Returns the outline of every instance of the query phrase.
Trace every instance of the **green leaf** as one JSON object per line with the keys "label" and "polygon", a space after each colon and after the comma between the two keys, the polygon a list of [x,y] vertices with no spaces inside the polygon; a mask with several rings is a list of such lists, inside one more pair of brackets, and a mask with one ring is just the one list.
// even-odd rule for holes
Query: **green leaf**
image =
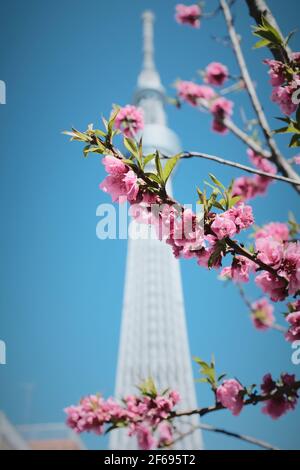
{"label": "green leaf", "polygon": [[144,157],[144,167],[151,161],[155,158],[155,153],[151,153],[153,154],[149,154]]}
{"label": "green leaf", "polygon": [[159,184],[161,184],[161,181],[159,177],[154,173],[150,172],[146,172],[145,175],[146,176],[152,180]]}
{"label": "green leaf", "polygon": [[260,40],[254,44],[253,49],[256,49],[268,46],[269,44],[270,46],[270,41],[267,39],[262,39]]}
{"label": "green leaf", "polygon": [[163,171],[161,163],[160,156],[158,151],[156,151],[155,157],[155,161],[158,177],[160,178],[160,182],[163,183],[164,183],[164,178]]}
{"label": "green leaf", "polygon": [[138,159],[138,148],[136,143],[135,140],[125,137],[124,138],[124,144],[127,149],[132,155]]}
{"label": "green leaf", "polygon": [[166,185],[166,181],[167,182],[179,159],[179,155],[175,155],[174,157],[170,158],[167,160],[163,169],[163,176],[164,182]]}
{"label": "green leaf", "polygon": [[289,142],[289,147],[293,148],[298,147],[300,147],[300,134],[294,134],[291,139],[290,144]]}
{"label": "green leaf", "polygon": [[223,189],[225,189],[225,187],[213,174],[209,173],[209,176],[213,182],[214,183],[219,187]]}

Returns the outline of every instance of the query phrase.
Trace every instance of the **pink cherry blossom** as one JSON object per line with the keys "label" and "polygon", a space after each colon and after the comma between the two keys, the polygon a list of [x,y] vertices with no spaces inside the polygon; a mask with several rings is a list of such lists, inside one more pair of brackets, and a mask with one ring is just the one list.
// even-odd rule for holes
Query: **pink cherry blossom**
{"label": "pink cherry blossom", "polygon": [[267,59],[263,62],[269,66],[269,72],[271,84],[273,87],[282,85],[285,81],[285,65],[281,61],[275,60],[271,60]]}
{"label": "pink cherry blossom", "polygon": [[218,62],[212,62],[206,67],[205,72],[204,80],[211,85],[222,86],[229,76],[227,67],[224,65]]}
{"label": "pink cherry blossom", "polygon": [[191,26],[195,28],[199,28],[200,26],[201,9],[199,5],[195,4],[191,5],[178,4],[177,6],[176,4],[176,12],[175,17],[176,21],[180,24],[186,24]]}
{"label": "pink cherry blossom", "polygon": [[235,256],[232,263],[231,270],[231,277],[233,281],[238,282],[248,282],[250,273],[255,271],[257,267],[256,263],[243,256]]}
{"label": "pink cherry blossom", "polygon": [[157,442],[152,433],[150,428],[144,425],[140,424],[136,427],[135,435],[136,433],[139,448],[143,450],[149,450],[155,448]]}
{"label": "pink cherry blossom", "polygon": [[233,102],[223,97],[220,97],[213,101],[212,106],[211,104],[210,110],[214,118],[213,121],[213,130],[216,130],[215,131],[223,134],[227,132],[227,129],[223,122],[224,118],[230,117],[232,115],[233,109]]}
{"label": "pink cherry blossom", "polygon": [[266,330],[272,326],[275,321],[275,318],[273,314],[274,310],[273,305],[269,303],[269,301],[265,298],[261,298],[251,304],[251,317],[254,325],[257,329],[262,330]]}
{"label": "pink cherry blossom", "polygon": [[266,264],[271,266],[276,269],[280,267],[283,257],[283,247],[282,243],[270,237],[264,238],[260,237],[257,238],[255,243],[258,254],[258,259]]}
{"label": "pink cherry blossom", "polygon": [[173,439],[173,429],[171,425],[167,422],[161,422],[158,427],[159,439],[158,447],[166,446],[171,444]]}
{"label": "pink cherry blossom", "polygon": [[[285,336],[286,340],[290,342],[293,342],[297,340],[300,340],[300,310],[294,312],[289,314],[286,318],[287,322],[291,325],[290,326]],[[299,304],[299,310],[300,308]]]}
{"label": "pink cherry blossom", "polygon": [[226,237],[230,237],[236,234],[237,229],[235,224],[233,220],[229,217],[227,212],[224,212],[224,213],[216,215],[216,216],[211,226],[211,228],[214,233],[218,239],[222,239]]}
{"label": "pink cherry blossom", "polygon": [[139,186],[137,183],[137,175],[133,172],[135,171],[129,170],[125,175],[123,179],[126,189],[127,193],[126,194],[128,200],[133,202],[136,198],[139,190]]}
{"label": "pink cherry blossom", "polygon": [[[291,391],[288,396],[284,391],[280,389],[272,378],[271,374],[264,375],[262,386],[261,384],[262,395],[268,395],[272,394],[272,398],[269,399],[264,402],[265,404],[262,409],[263,413],[268,415],[273,419],[277,419],[287,412],[294,409],[297,403],[298,396],[296,391]],[[285,386],[292,387],[295,383],[295,375],[286,374],[282,374],[281,377],[282,385]]]}
{"label": "pink cherry blossom", "polygon": [[239,415],[243,407],[243,397],[241,393],[244,389],[238,381],[234,379],[230,379],[224,381],[217,389],[216,395],[218,400],[224,407],[229,409],[232,413],[235,416]]}
{"label": "pink cherry blossom", "polygon": [[289,284],[288,287],[288,293],[291,295],[295,295],[300,288],[300,241],[294,242],[286,243],[284,249],[282,262],[279,270],[278,271],[279,274],[287,279]]}
{"label": "pink cherry blossom", "polygon": [[116,117],[115,122],[115,127],[121,131],[126,137],[133,138],[137,135],[136,134],[144,128],[144,120],[143,113],[142,109],[136,107],[132,105],[127,105],[120,109]]}
{"label": "pink cherry blossom", "polygon": [[102,162],[105,167],[106,172],[110,174],[111,175],[117,176],[122,175],[128,171],[128,167],[119,159],[115,157],[110,155],[106,155],[106,156],[102,158]]}
{"label": "pink cherry blossom", "polygon": [[297,105],[292,102],[292,96],[295,89],[292,85],[287,85],[289,86],[280,86],[274,87],[272,92],[271,99],[274,102],[278,104],[283,114],[289,115],[296,111],[297,107]]}
{"label": "pink cherry blossom", "polygon": [[257,240],[260,238],[265,238],[270,237],[277,241],[282,242],[287,241],[289,238],[289,229],[287,225],[288,224],[276,222],[271,222],[262,227],[262,228],[258,229],[254,234],[255,239]]}
{"label": "pink cherry blossom", "polygon": [[234,221],[236,228],[236,232],[238,233],[242,230],[249,228],[254,222],[252,207],[243,203],[238,203],[233,207],[226,212],[225,211],[225,215],[227,213],[229,218]]}
{"label": "pink cherry blossom", "polygon": [[200,85],[190,81],[179,81],[176,86],[178,95],[181,99],[193,106],[197,106],[199,103],[199,99],[203,99],[209,101],[214,98],[215,94],[214,90],[210,86]]}
{"label": "pink cherry blossom", "polygon": [[269,295],[271,300],[275,302],[281,301],[285,299],[287,295],[285,279],[281,279],[274,275],[266,271],[260,272],[260,274],[256,276],[255,282],[262,290],[264,292]]}

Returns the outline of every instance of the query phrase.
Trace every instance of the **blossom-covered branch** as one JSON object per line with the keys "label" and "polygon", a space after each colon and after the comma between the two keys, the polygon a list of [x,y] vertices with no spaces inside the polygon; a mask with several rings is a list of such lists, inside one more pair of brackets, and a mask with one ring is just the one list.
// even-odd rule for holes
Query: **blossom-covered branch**
{"label": "blossom-covered branch", "polygon": [[298,184],[293,186],[299,194],[300,192],[300,179],[298,175],[287,161],[281,154],[273,138],[271,130],[255,89],[253,82],[250,76],[246,62],[240,46],[240,41],[235,29],[231,12],[226,0],[220,0],[220,4],[223,11],[229,34],[232,42],[233,50],[234,50],[241,73],[243,79],[251,101],[267,143],[270,149],[272,161],[275,163],[283,174],[288,177],[299,182]]}

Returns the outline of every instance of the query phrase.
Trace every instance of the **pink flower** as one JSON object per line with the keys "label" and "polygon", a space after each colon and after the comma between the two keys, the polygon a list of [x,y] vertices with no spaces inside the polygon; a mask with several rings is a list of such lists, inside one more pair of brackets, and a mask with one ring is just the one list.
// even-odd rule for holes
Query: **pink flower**
{"label": "pink flower", "polygon": [[298,164],[296,165],[300,165],[300,155],[298,155],[293,158],[293,163]]}
{"label": "pink flower", "polygon": [[106,170],[109,174],[103,181],[99,186],[103,191],[109,193],[111,196],[113,201],[124,202],[126,199],[131,202],[135,201],[139,191],[139,186],[137,182],[137,177],[135,173],[119,159],[109,155],[106,155],[102,160]]}
{"label": "pink flower", "polygon": [[229,217],[227,212],[223,212],[225,213],[218,215],[217,214],[211,226],[211,228],[214,233],[218,239],[222,239],[226,237],[230,237],[236,234],[236,226],[233,220]]}
{"label": "pink flower", "polygon": [[179,81],[177,84],[177,91],[180,98],[188,103],[193,106],[197,106],[200,98],[208,101],[212,99],[215,95],[214,91],[210,86],[200,85],[190,81]]}
{"label": "pink flower", "polygon": [[123,179],[126,189],[126,195],[128,200],[133,202],[136,198],[139,191],[139,186],[137,183],[137,175],[133,172],[135,171],[129,170],[125,175]]}
{"label": "pink flower", "polygon": [[254,235],[255,239],[271,237],[275,240],[282,242],[287,241],[289,237],[289,229],[287,225],[283,223],[276,222],[272,222],[270,223],[265,225],[261,228],[256,231]]}
{"label": "pink flower", "polygon": [[271,60],[267,59],[263,61],[263,62],[269,66],[269,73],[271,81],[271,84],[273,87],[282,85],[285,81],[285,73],[284,75],[285,69],[285,65],[281,61],[275,60]]}
{"label": "pink flower", "polygon": [[286,318],[287,322],[291,325],[290,326],[285,336],[286,340],[290,342],[293,342],[297,340],[300,340],[300,311],[296,311],[294,312],[289,314]]}
{"label": "pink flower", "polygon": [[252,177],[241,176],[241,177],[235,179],[234,182],[232,192],[234,196],[240,196],[242,201],[251,199],[257,195],[257,185],[254,178]]}
{"label": "pink flower", "polygon": [[[265,401],[265,405],[262,409],[262,413],[269,415],[273,419],[277,419],[288,411],[295,409],[297,402],[298,396],[296,390],[290,390],[289,394],[279,388],[272,378],[271,374],[266,374],[263,379],[263,382],[261,386],[262,394],[264,395],[268,395],[272,394],[272,398]],[[295,383],[295,375],[283,374],[281,376],[282,385],[292,388]]]}
{"label": "pink flower", "polygon": [[256,239],[255,245],[258,252],[258,259],[266,264],[270,265],[276,269],[280,266],[283,258],[283,246],[281,242],[275,240],[271,237],[264,238],[260,237]]}
{"label": "pink flower", "polygon": [[136,429],[136,433],[139,448],[143,450],[148,450],[152,449],[156,447],[156,440],[153,436],[151,430],[147,427],[143,425],[138,425]]}
{"label": "pink flower", "polygon": [[255,271],[257,267],[256,263],[243,256],[235,256],[232,263],[231,270],[231,276],[233,281],[238,282],[248,282],[250,273]]}
{"label": "pink flower", "polygon": [[204,77],[205,82],[211,84],[211,85],[222,86],[229,76],[227,67],[224,65],[218,62],[212,62],[206,67],[205,74],[205,79]]}
{"label": "pink flower", "polygon": [[252,211],[252,207],[243,203],[239,203],[227,211],[228,217],[232,219],[234,222],[236,227],[236,231],[238,234],[241,230],[249,228],[254,222],[253,212]]}
{"label": "pink flower", "polygon": [[223,134],[227,132],[227,129],[223,122],[224,119],[232,115],[233,109],[233,102],[226,99],[227,98],[220,97],[213,101],[213,102],[210,108],[212,114],[214,118],[213,121],[213,130],[216,130],[215,131]]}
{"label": "pink flower", "polygon": [[187,24],[195,28],[199,28],[200,27],[200,23],[201,9],[199,5],[195,4],[188,6],[183,4],[180,4],[176,5],[176,12],[175,17],[176,21],[180,24]]}
{"label": "pink flower", "polygon": [[284,300],[287,296],[286,285],[285,281],[270,273],[265,271],[263,271],[256,277],[255,282],[263,291],[269,295],[271,300],[275,302]]}
{"label": "pink flower", "polygon": [[281,276],[286,278],[289,284],[288,287],[288,293],[291,295],[295,295],[300,288],[300,243],[298,240],[296,243],[292,242],[285,244],[282,263],[278,272]]}
{"label": "pink flower", "polygon": [[273,89],[272,93],[271,98],[272,101],[278,104],[283,114],[289,115],[296,111],[297,107],[297,105],[292,102],[292,97],[293,93],[295,90],[293,86],[291,85],[287,85],[289,86],[278,86],[274,88]]}
{"label": "pink flower", "polygon": [[173,437],[172,426],[167,422],[163,422],[158,425],[159,440],[158,447],[169,445],[172,443]]}
{"label": "pink flower", "polygon": [[252,312],[251,313],[251,317],[254,325],[257,329],[262,330],[266,330],[272,326],[275,320],[275,318],[273,314],[274,308],[268,301],[265,297],[257,301],[252,303],[251,308]]}
{"label": "pink flower", "polygon": [[229,409],[232,413],[235,416],[239,415],[243,407],[243,397],[241,393],[244,389],[238,381],[234,379],[226,380],[217,388],[216,396],[218,401],[225,407]]}
{"label": "pink flower", "polygon": [[249,148],[247,151],[248,157],[255,167],[263,171],[271,174],[275,174],[277,173],[277,169],[275,165],[267,158],[263,157],[259,154],[258,154],[251,149]]}
{"label": "pink flower", "polygon": [[121,131],[125,136],[130,138],[134,138],[136,134],[144,128],[144,124],[143,111],[139,108],[132,105],[127,105],[120,109],[115,120],[115,127]]}
{"label": "pink flower", "polygon": [[232,270],[231,266],[227,266],[222,269],[219,275],[219,278],[221,278],[221,280],[231,280],[232,278]]}

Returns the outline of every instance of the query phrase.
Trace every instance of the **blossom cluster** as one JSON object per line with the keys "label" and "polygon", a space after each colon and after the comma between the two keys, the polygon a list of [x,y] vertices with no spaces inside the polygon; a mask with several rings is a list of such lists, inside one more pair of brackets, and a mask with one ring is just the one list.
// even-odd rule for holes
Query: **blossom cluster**
{"label": "blossom cluster", "polygon": [[[248,176],[242,176],[234,180],[233,192],[235,196],[240,196],[242,200],[248,200],[253,198],[259,195],[264,195],[266,192],[269,186],[273,181],[272,178],[260,175],[255,175],[250,177]],[[250,147],[247,151],[248,156],[251,162],[257,169],[273,175],[277,174],[277,169],[275,165],[268,159],[263,157],[255,152],[254,152]]]}
{"label": "blossom cluster", "polygon": [[[276,383],[272,378],[271,374],[266,374],[261,385],[262,394],[260,399],[264,404],[261,411],[273,419],[277,419],[289,411],[295,409],[298,399],[297,388],[297,384],[295,379],[295,375],[285,374],[281,374],[281,377]],[[224,381],[216,390],[216,397],[218,402],[231,411],[234,416],[239,415],[245,404],[245,396],[248,394],[251,400],[252,397],[254,404],[256,395],[249,394],[243,385],[235,379],[229,379]]]}
{"label": "blossom cluster", "polygon": [[139,448],[145,450],[151,449],[168,445],[172,442],[173,434],[173,429],[171,425],[168,421],[176,405],[181,400],[177,391],[170,391],[165,395],[157,395],[159,394],[137,396],[133,395],[129,395],[123,399],[123,404],[118,403],[115,399],[111,398],[105,400],[101,395],[91,395],[83,398],[78,405],[74,405],[66,408],[65,412],[67,415],[67,425],[77,433],[88,432],[92,432],[99,435],[104,433],[110,425],[112,428],[127,427],[129,436],[136,436]]}
{"label": "blossom cluster", "polygon": [[[179,81],[177,84],[177,91],[179,98],[193,106],[199,106],[203,105],[203,100],[205,100],[205,105],[210,111],[213,117],[212,128],[215,132],[223,134],[227,133],[227,128],[224,124],[224,119],[230,117],[233,111],[233,102],[223,97],[219,97],[211,87],[207,85],[202,85],[189,81]],[[209,79],[212,80],[211,74]]]}
{"label": "blossom cluster", "polygon": [[115,127],[121,131],[125,136],[130,138],[134,138],[138,132],[142,130],[144,126],[144,120],[143,113],[142,109],[136,107],[132,105],[127,105],[124,107],[120,108],[115,119]]}
{"label": "blossom cluster", "polygon": [[284,114],[289,115],[296,111],[298,105],[293,102],[292,97],[295,91],[300,88],[300,53],[296,52],[291,54],[291,64],[286,64],[278,60],[266,60],[264,61],[269,67],[270,82],[273,88],[271,98],[273,102],[277,103]]}
{"label": "blossom cluster", "polygon": [[175,20],[180,24],[186,24],[191,26],[195,28],[199,28],[200,26],[200,20],[202,12],[200,6],[196,4],[191,5],[177,4],[176,7]]}
{"label": "blossom cluster", "polygon": [[137,177],[135,173],[126,165],[119,159],[110,155],[106,155],[102,160],[102,164],[103,163],[108,174],[109,174],[99,186],[103,191],[109,193],[111,196],[113,201],[119,201],[125,198],[132,202],[135,201],[139,191],[139,186]]}

